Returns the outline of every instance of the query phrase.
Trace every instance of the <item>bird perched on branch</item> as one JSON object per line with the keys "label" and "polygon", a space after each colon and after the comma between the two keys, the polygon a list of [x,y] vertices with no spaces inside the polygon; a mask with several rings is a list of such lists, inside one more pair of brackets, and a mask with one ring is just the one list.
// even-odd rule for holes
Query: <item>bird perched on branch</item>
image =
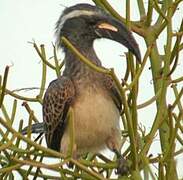
{"label": "bird perched on branch", "polygon": [[107,147],[114,152],[119,154],[119,148],[121,136],[119,124],[120,113],[122,104],[120,95],[115,84],[109,75],[104,74],[97,72],[81,61],[79,59],[75,54],[62,43],[61,38],[63,36],[67,38],[77,49],[82,54],[97,66],[102,67],[101,62],[97,56],[93,47],[93,43],[95,39],[106,38],[119,42],[125,46],[136,56],[137,60],[140,60],[140,52],[137,44],[131,33],[122,23],[98,7],[87,4],[78,4],[64,10],[56,25],[56,44],[64,50],[65,54],[65,69],[62,75],[55,80],[51,82],[45,94],[43,104],[43,123],[39,123],[32,126],[32,132],[45,132],[46,140],[48,147],[55,150],[63,153],[67,153],[70,136],[67,116],[70,106],[73,111],[73,115],[75,138],[75,155],[78,157],[88,152],[97,152]]}

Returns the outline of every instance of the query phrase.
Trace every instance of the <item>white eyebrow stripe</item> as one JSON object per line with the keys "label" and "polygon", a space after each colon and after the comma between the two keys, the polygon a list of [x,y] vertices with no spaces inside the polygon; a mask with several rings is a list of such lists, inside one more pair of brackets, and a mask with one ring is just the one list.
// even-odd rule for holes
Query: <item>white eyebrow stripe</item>
{"label": "white eyebrow stripe", "polygon": [[57,31],[60,31],[62,28],[65,22],[69,19],[70,19],[74,17],[78,17],[84,15],[90,16],[95,15],[98,13],[94,11],[80,10],[75,10],[61,17],[59,25]]}

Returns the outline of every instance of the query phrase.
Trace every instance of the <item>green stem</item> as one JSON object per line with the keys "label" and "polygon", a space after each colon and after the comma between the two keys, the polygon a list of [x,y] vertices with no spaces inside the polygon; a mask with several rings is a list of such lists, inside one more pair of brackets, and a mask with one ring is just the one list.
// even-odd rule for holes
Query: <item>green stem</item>
{"label": "green stem", "polygon": [[60,68],[58,59],[56,51],[56,48],[54,44],[53,46],[53,50],[55,65],[55,69],[57,77],[60,76]]}
{"label": "green stem", "polygon": [[145,15],[145,9],[144,5],[143,0],[138,0],[137,3],[138,3],[138,7],[141,18],[142,19]]}
{"label": "green stem", "polygon": [[[40,89],[39,95],[37,95],[37,100],[38,98],[41,103],[42,101],[42,99],[44,92],[46,81],[47,66],[46,65],[43,61],[42,64],[42,77]],[[46,55],[44,45],[39,46],[41,47],[41,54],[42,58],[46,61]]]}
{"label": "green stem", "polygon": [[2,89],[0,85],[1,92],[0,95],[0,109],[1,107],[2,106],[5,94],[7,81],[8,78],[9,66],[6,66],[5,70],[2,84]]}
{"label": "green stem", "polygon": [[145,26],[149,27],[151,24],[152,18],[153,8],[153,4],[152,0],[149,0],[148,3],[147,17],[146,19]]}
{"label": "green stem", "polygon": [[43,62],[49,67],[50,67],[50,68],[55,70],[55,68],[52,64],[47,61],[39,49],[36,43],[33,43],[33,45],[37,53],[40,57]]}
{"label": "green stem", "polygon": [[73,109],[71,108],[70,107],[68,114],[68,119],[69,133],[70,141],[67,154],[68,157],[72,157],[74,156],[76,152],[74,151],[76,151],[75,136],[74,118],[73,114],[74,115]]}
{"label": "green stem", "polygon": [[55,151],[48,148],[46,148],[34,142],[30,139],[24,136],[20,133],[15,130],[14,129],[9,123],[6,122],[8,121],[4,121],[0,116],[0,123],[13,134],[18,138],[19,138],[33,146],[38,149],[44,151],[44,152],[49,154],[55,157],[62,158],[66,157],[64,155],[60,153]]}

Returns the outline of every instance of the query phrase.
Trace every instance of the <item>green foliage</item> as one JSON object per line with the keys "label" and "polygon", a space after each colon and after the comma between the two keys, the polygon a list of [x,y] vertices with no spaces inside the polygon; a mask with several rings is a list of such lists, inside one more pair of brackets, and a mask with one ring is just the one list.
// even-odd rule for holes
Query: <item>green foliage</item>
{"label": "green foliage", "polygon": [[[129,161],[130,167],[130,171],[129,175],[125,177],[115,176],[113,174],[117,166],[115,159],[111,160],[100,154],[94,155],[90,154],[82,159],[76,160],[72,158],[73,140],[74,134],[72,116],[72,109],[69,113],[70,117],[71,135],[71,151],[66,155],[52,150],[41,145],[42,138],[33,139],[30,129],[27,136],[23,136],[21,132],[23,125],[23,121],[18,122],[15,116],[17,109],[17,102],[24,101],[23,105],[29,115],[29,126],[33,123],[39,121],[34,113],[34,109],[31,108],[30,102],[38,105],[42,103],[47,75],[47,68],[51,69],[59,76],[64,63],[59,61],[57,56],[55,47],[53,45],[53,55],[54,63],[49,63],[44,46],[37,47],[36,43],[32,43],[42,62],[42,79],[37,97],[25,97],[20,95],[14,91],[7,89],[9,66],[5,68],[4,75],[0,76],[0,110],[1,114],[0,119],[0,179],[13,179],[15,171],[25,179],[32,176],[35,179],[39,177],[43,179],[73,179],[77,178],[86,179],[145,179],[178,179],[175,157],[180,154],[183,155],[183,147],[176,152],[175,147],[177,143],[183,145],[183,139],[181,136],[183,129],[182,121],[183,117],[183,110],[181,101],[183,93],[183,88],[178,89],[183,80],[183,76],[176,79],[172,79],[172,74],[177,71],[177,66],[180,60],[179,53],[183,48],[183,44],[181,40],[183,33],[183,19],[179,29],[175,34],[172,25],[172,19],[181,1],[179,0],[174,1],[170,0],[159,1],[155,0],[149,0],[148,3],[147,13],[146,14],[143,0],[138,0],[139,13],[141,18],[137,23],[130,20],[130,4],[128,0],[126,4],[127,13],[126,18],[121,17],[111,6],[106,0],[93,0],[97,5],[102,7],[112,15],[121,21],[127,24],[128,28],[135,32],[145,40],[147,48],[141,66],[135,61],[130,53],[127,54],[127,69],[123,82],[118,81],[113,69],[106,69],[97,67],[81,54],[77,50],[65,37],[60,38],[79,58],[83,62],[95,71],[110,75],[114,80],[120,92],[123,103],[124,111],[121,116],[122,122],[124,127],[122,144],[129,140],[129,147],[122,153]],[[139,106],[137,102],[139,80],[146,64],[149,59],[150,62],[154,88],[154,96]],[[139,126],[138,116],[138,109],[147,107],[154,102],[156,102],[157,111],[151,129],[149,133],[144,132]],[[160,136],[160,143],[162,152],[156,157],[152,157],[147,154],[158,131]],[[163,55],[160,56],[157,39],[165,29],[167,31],[167,40]],[[4,101],[4,96],[9,96],[14,100],[11,113],[7,113],[7,108]],[[175,96],[173,104],[167,104],[167,92],[172,88]],[[159,15],[156,22],[152,24],[152,20],[153,10]],[[152,171],[150,167],[155,164],[157,167],[157,172]],[[12,128],[14,123],[19,123],[19,129]],[[67,163],[73,163],[74,169],[67,167]],[[43,170],[47,169],[57,172],[52,174]]]}

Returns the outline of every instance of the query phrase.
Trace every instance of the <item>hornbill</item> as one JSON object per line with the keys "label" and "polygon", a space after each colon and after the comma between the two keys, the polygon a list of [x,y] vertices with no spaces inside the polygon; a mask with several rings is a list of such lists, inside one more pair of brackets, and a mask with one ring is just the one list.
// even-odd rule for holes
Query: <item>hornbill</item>
{"label": "hornbill", "polygon": [[[81,53],[96,65],[102,67],[101,62],[97,56],[93,47],[93,43],[95,39],[106,38],[116,41],[127,47],[136,57],[140,62],[140,52],[137,44],[134,38],[124,24],[110,15],[99,7],[87,4],[78,4],[65,9],[56,24],[56,44],[64,50],[65,54],[65,68],[62,75],[50,83],[48,88],[44,96],[43,105],[43,122],[32,125],[32,133],[37,133],[44,132],[46,137],[47,146],[50,148],[63,153],[67,153],[70,141],[68,121],[68,111],[71,106],[73,110],[75,138],[75,155],[78,157],[89,152],[95,153],[107,147],[111,150],[119,155],[119,148],[121,137],[119,122],[121,108],[122,104],[120,96],[115,84],[110,76],[95,71],[79,60],[79,58],[73,54],[73,52],[64,45],[61,40],[62,36],[66,37]],[[123,167],[119,172],[123,173],[126,169]],[[24,129],[23,134],[26,134],[26,129]]]}

